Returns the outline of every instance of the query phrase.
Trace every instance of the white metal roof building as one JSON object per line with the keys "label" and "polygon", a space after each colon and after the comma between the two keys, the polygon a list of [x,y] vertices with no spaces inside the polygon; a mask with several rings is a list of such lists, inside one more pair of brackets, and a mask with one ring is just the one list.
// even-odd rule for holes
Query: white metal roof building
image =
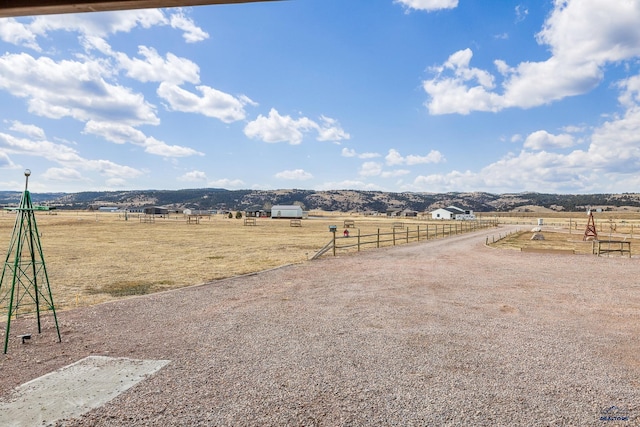
{"label": "white metal roof building", "polygon": [[475,216],[472,210],[466,210],[453,206],[449,206],[445,208],[440,208],[435,210],[431,212],[432,219],[453,220],[475,220]]}
{"label": "white metal roof building", "polygon": [[303,211],[301,207],[296,205],[274,205],[271,209],[271,218],[290,218],[299,219],[303,218]]}

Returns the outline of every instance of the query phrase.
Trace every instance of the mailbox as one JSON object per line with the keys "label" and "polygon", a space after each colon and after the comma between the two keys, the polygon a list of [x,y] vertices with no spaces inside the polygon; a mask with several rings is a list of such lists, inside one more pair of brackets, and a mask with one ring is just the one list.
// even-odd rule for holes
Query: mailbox
{"label": "mailbox", "polygon": [[337,226],[335,225],[330,225],[329,227],[329,231],[335,233],[337,230]]}

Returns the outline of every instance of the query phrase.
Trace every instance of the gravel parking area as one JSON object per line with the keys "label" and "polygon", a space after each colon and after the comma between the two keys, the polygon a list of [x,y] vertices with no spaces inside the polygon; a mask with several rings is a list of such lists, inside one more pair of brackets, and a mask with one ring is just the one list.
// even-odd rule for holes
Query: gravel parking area
{"label": "gravel parking area", "polygon": [[[26,345],[12,339],[8,355],[0,355],[0,398],[8,399],[13,387],[90,355],[171,361],[162,369],[101,407],[78,418],[57,423],[61,426],[423,426],[427,425],[476,426],[611,426],[640,424],[640,283],[640,258],[540,254],[485,248],[486,231],[437,240],[323,259],[246,276],[59,313],[63,343],[58,343],[51,322]],[[34,331],[33,320],[19,318],[12,326],[12,335]]]}

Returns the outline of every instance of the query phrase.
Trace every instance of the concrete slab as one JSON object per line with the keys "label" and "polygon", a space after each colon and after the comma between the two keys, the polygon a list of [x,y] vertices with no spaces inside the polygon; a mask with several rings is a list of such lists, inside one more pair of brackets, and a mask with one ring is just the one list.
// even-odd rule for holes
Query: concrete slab
{"label": "concrete slab", "polygon": [[72,364],[23,384],[17,387],[6,401],[0,401],[0,419],[3,426],[17,427],[50,425],[59,420],[74,418],[102,405],[156,372],[168,363],[168,360],[139,360],[124,358],[115,358],[103,356],[89,356]]}

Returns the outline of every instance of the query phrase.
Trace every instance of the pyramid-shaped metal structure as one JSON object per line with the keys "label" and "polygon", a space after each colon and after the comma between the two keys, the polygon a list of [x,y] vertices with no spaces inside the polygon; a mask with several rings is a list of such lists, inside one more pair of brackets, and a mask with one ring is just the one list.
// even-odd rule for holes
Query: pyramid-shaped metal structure
{"label": "pyramid-shaped metal structure", "polygon": [[589,209],[588,216],[588,220],[583,239],[585,241],[589,239],[596,240],[598,239],[598,236],[592,211],[590,210]]}
{"label": "pyramid-shaped metal structure", "polygon": [[38,333],[41,333],[41,312],[49,310],[53,313],[59,343],[61,338],[54,304],[34,213],[39,208],[33,206],[28,188],[28,178],[31,172],[26,169],[25,174],[26,179],[25,190],[21,198],[20,204],[16,210],[16,219],[0,282],[0,315],[6,314],[6,327],[4,341],[4,353],[7,353],[11,323],[12,319],[24,314],[36,314]]}

